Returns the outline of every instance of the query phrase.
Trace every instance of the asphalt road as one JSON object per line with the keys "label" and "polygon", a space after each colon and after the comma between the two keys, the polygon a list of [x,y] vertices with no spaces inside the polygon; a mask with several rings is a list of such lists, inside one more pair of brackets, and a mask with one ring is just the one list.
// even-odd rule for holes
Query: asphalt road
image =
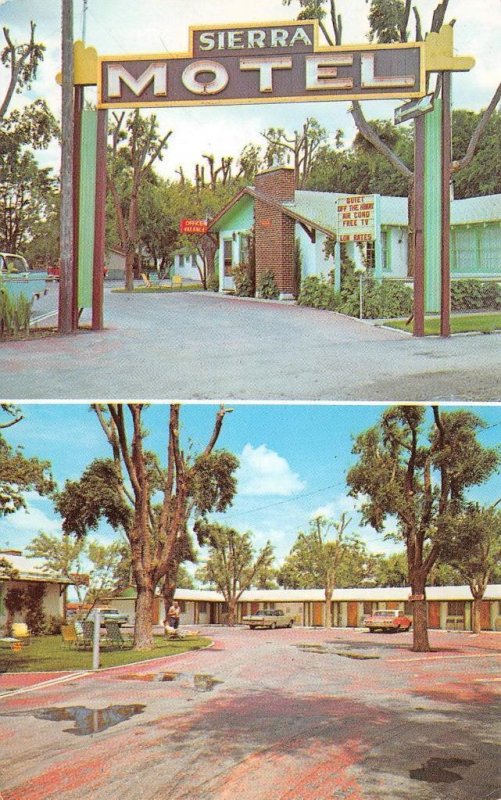
{"label": "asphalt road", "polygon": [[333,313],[272,302],[260,302],[200,293],[129,295],[112,293],[106,288],[105,332],[82,332],[66,338],[56,337],[0,345],[0,399],[127,399],[172,400],[235,399],[248,400],[429,401],[433,400],[496,401],[501,399],[500,338],[499,334],[418,340],[400,332],[387,330]]}
{"label": "asphalt road", "polygon": [[496,800],[501,797],[499,769],[499,652],[500,634],[473,635],[432,632],[431,640],[436,652],[420,655],[409,651],[410,634],[370,634],[345,629],[323,630],[302,629],[265,631],[211,629],[215,644],[211,649],[86,676],[75,675],[62,682],[16,691],[29,676],[0,676],[0,686],[12,690],[0,697],[1,800],[268,800]]}

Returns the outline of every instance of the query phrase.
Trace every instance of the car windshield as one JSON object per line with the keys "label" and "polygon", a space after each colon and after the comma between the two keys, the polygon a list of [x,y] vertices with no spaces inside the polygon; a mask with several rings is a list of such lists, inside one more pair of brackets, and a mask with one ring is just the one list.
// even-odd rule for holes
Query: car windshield
{"label": "car windshield", "polygon": [[374,615],[372,616],[378,617],[391,616],[395,616],[397,612],[396,612],[392,610],[384,610],[380,611],[376,611]]}
{"label": "car windshield", "polygon": [[28,265],[24,258],[20,256],[5,254],[3,257],[3,261],[2,268],[6,269],[7,273],[13,273],[26,272],[29,270]]}

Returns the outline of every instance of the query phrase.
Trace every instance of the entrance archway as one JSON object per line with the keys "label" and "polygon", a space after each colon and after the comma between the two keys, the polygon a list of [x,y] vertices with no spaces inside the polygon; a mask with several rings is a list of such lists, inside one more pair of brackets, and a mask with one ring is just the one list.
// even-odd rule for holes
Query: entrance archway
{"label": "entrance archway", "polygon": [[[106,146],[107,110],[120,108],[161,107],[380,99],[411,99],[399,109],[398,122],[415,118],[415,180],[413,204],[414,266],[414,335],[424,336],[424,311],[441,311],[441,334],[449,336],[450,290],[449,241],[450,127],[450,72],[471,70],[473,58],[454,56],[452,26],[444,26],[439,33],[429,34],[424,42],[375,45],[329,46],[319,45],[319,23],[315,20],[294,22],[190,27],[190,47],[187,53],[128,56],[98,56],[95,50],[77,41],[74,46],[75,122],[75,271],[74,320],[80,307],[92,307],[92,327],[99,330],[103,325],[103,283],[106,176]],[[442,97],[435,103],[426,94],[427,76],[435,71],[441,73]],[[97,85],[98,96],[97,111],[83,109],[84,86]],[[343,234],[343,241],[349,241],[350,232]]]}

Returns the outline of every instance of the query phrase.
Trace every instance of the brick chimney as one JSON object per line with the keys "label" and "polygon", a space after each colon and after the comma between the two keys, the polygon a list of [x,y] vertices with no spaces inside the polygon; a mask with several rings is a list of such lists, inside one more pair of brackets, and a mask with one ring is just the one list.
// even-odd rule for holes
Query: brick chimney
{"label": "brick chimney", "polygon": [[258,174],[255,178],[255,188],[259,193],[266,194],[274,199],[281,201],[291,201],[294,199],[295,187],[295,171],[293,167],[280,166],[282,167],[272,168],[264,172]]}
{"label": "brick chimney", "polygon": [[[263,199],[256,199],[254,207],[255,230],[256,282],[259,286],[260,276],[269,270],[274,273],[276,282],[282,298],[292,298],[294,289],[294,262],[295,222],[275,207],[270,205]],[[289,167],[276,167],[255,176],[255,188],[257,192],[279,202],[293,201],[295,192],[295,170]]]}

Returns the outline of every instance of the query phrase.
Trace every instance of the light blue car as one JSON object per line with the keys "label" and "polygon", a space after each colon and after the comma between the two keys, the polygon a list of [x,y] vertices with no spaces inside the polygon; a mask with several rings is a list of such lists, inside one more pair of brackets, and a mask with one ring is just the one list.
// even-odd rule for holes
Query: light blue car
{"label": "light blue car", "polygon": [[23,295],[30,301],[41,296],[47,292],[47,288],[48,274],[46,270],[31,268],[23,256],[6,253],[0,253],[0,286],[4,287],[11,298],[15,299],[21,295]]}

